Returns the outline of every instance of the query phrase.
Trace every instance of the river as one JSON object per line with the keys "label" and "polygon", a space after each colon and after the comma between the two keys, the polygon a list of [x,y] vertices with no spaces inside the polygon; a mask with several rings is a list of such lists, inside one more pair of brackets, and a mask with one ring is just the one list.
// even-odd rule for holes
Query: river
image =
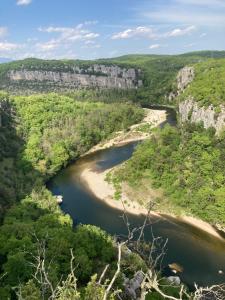
{"label": "river", "polygon": [[[63,195],[63,202],[61,206],[63,211],[71,216],[75,224],[90,224],[98,226],[113,235],[126,235],[127,231],[121,216],[121,212],[109,206],[95,197],[89,190],[80,177],[81,171],[90,166],[97,171],[103,171],[119,164],[130,158],[138,143],[133,142],[120,147],[114,147],[96,152],[81,158],[57,174],[47,185],[54,195]],[[182,266],[184,270],[180,275],[182,281],[191,286],[195,283],[202,286],[217,284],[225,282],[225,275],[218,273],[219,269],[225,271],[225,240],[219,239],[196,227],[175,218],[168,218],[164,220],[153,219],[153,223],[152,228],[148,227],[145,233],[145,239],[151,241],[153,232],[155,237],[162,237],[163,241],[168,240],[166,251],[163,261],[163,266],[175,262]],[[143,223],[144,216],[129,215],[129,221],[132,226],[137,226]],[[176,123],[174,111],[167,108],[168,117],[166,123],[173,125]],[[154,109],[161,109],[159,107]]]}

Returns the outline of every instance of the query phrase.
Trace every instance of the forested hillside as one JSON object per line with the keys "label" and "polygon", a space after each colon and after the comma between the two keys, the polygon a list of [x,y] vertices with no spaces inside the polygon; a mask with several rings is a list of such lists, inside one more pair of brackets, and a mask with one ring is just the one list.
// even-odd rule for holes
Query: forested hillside
{"label": "forested hillside", "polygon": [[[46,300],[51,293],[50,286],[45,288],[37,283],[40,278],[38,273],[36,281],[32,279],[35,273],[36,255],[45,255],[45,262],[49,275],[49,279],[55,286],[62,276],[65,280],[70,271],[71,249],[75,250],[77,268],[76,273],[81,288],[90,280],[90,276],[102,270],[106,263],[113,263],[116,254],[111,238],[99,229],[92,226],[82,226],[73,231],[71,218],[64,215],[58,207],[56,200],[46,189],[44,184],[46,179],[70,161],[76,158],[102,139],[106,138],[113,132],[121,129],[125,129],[142,118],[143,114],[140,108],[128,104],[114,105],[98,103],[84,103],[76,102],[71,98],[54,94],[12,98],[5,93],[1,93],[1,103],[7,103],[8,110],[1,110],[2,123],[1,129],[1,158],[0,162],[1,170],[1,218],[8,208],[3,224],[0,228],[0,279],[0,299],[15,299],[17,293],[21,292],[24,299],[40,299],[42,293]],[[58,293],[65,294],[71,299],[80,299],[77,290],[69,291],[67,286]],[[91,284],[83,294],[90,293]],[[13,202],[13,207],[9,209]],[[53,266],[50,261],[54,261]]]}
{"label": "forested hillside", "polygon": [[[111,59],[102,59],[93,61],[67,60],[50,60],[28,59],[8,63],[0,65],[0,87],[8,90],[12,93],[20,93],[24,94],[37,92],[56,91],[66,93],[70,93],[75,91],[79,85],[74,86],[71,81],[71,76],[75,75],[96,76],[94,83],[92,78],[89,84],[87,80],[86,90],[90,94],[95,93],[92,97],[96,99],[96,95],[101,100],[109,98],[113,101],[118,101],[118,88],[123,87],[121,93],[125,101],[130,100],[139,102],[143,104],[168,104],[169,100],[168,95],[176,90],[176,77],[179,70],[185,66],[205,61],[213,57],[219,60],[225,57],[225,51],[203,51],[177,55],[129,55]],[[105,86],[104,82],[100,93],[96,89],[100,77],[100,83],[105,81],[105,77],[119,81],[115,84],[110,81]],[[107,94],[107,98],[102,97],[102,91]],[[80,97],[83,95],[83,91],[79,91]],[[144,84],[137,85],[139,80]],[[23,73],[21,74],[14,73],[18,71]],[[103,86],[107,87],[105,92]],[[137,88],[128,88],[133,86]]]}
{"label": "forested hillside", "polygon": [[164,191],[164,197],[156,200],[156,208],[161,211],[166,211],[170,210],[174,213],[188,213],[214,224],[219,224],[225,227],[225,171],[224,167],[225,151],[225,137],[224,133],[225,127],[225,116],[224,112],[225,102],[225,59],[211,59],[193,65],[193,77],[189,78],[191,69],[186,69],[180,71],[177,81],[185,86],[180,91],[178,87],[177,97],[173,102],[179,108],[178,117],[179,122],[177,128],[167,127],[161,130],[154,131],[150,140],[145,142],[139,146],[131,159],[122,167],[112,175],[111,179],[114,183],[118,190],[121,190],[121,184],[126,181],[134,188],[139,186],[145,182],[149,187],[160,188]]}
{"label": "forested hillside", "polygon": [[[80,225],[73,228],[72,220],[59,209],[56,199],[46,188],[46,181],[69,163],[78,158],[93,146],[120,130],[127,130],[131,124],[140,122],[144,115],[139,104],[171,104],[177,106],[188,97],[193,97],[200,106],[212,104],[217,108],[224,103],[224,60],[225,52],[207,52],[207,51],[174,56],[132,55],[108,60],[88,61],[49,61],[30,59],[0,65],[0,85],[11,91],[0,93],[0,229],[0,299],[38,300],[43,299],[76,300],[102,300],[111,279],[117,270],[118,250],[118,242],[99,228],[89,225]],[[110,179],[115,185],[119,196],[121,184],[125,181],[134,189],[147,185],[151,188],[163,190],[163,197],[155,199],[156,204],[155,208],[164,212],[192,214],[213,224],[225,225],[225,172],[224,168],[225,154],[225,141],[224,130],[216,135],[214,128],[204,129],[202,124],[191,124],[188,120],[175,127],[167,126],[163,129],[152,129],[147,125],[146,130],[151,132],[151,138],[139,145],[130,160],[113,173]],[[26,81],[14,84],[7,79],[8,71],[23,70],[50,72],[74,72],[74,66],[87,70],[97,64],[107,66],[114,69],[101,69],[112,72],[116,71],[119,79],[123,70],[126,85],[127,76],[133,76],[134,84],[138,84],[138,80],[142,80],[143,85],[136,88],[126,89],[102,89],[98,88],[74,89],[60,89],[60,93],[45,93],[53,87],[44,84],[30,86]],[[122,250],[121,271],[108,295],[108,299],[117,299],[118,290],[124,290],[124,276],[131,279],[138,270],[146,271],[150,264],[148,260],[144,260],[139,253],[154,252],[154,248],[139,241],[137,245],[133,242],[132,246],[136,251],[132,252],[124,246]],[[195,78],[183,93],[171,103],[167,95],[177,90],[176,79],[178,71],[187,64],[195,67]],[[157,288],[179,298],[177,288],[167,286],[163,280],[159,279],[154,287],[148,288],[151,292],[149,299],[164,299],[158,292]],[[154,276],[160,276],[151,265]],[[192,299],[186,293],[182,299]],[[95,72],[92,76],[106,76]]]}

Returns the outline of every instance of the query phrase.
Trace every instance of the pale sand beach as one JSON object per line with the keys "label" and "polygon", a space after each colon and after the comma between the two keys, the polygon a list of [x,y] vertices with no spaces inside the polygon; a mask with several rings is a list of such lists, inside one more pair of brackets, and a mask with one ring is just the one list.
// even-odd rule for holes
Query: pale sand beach
{"label": "pale sand beach", "polygon": [[129,143],[134,141],[138,141],[146,139],[150,136],[150,133],[146,133],[144,132],[138,131],[138,127],[147,124],[151,125],[152,128],[156,127],[162,123],[166,121],[167,114],[166,110],[156,110],[144,108],[145,114],[145,116],[141,123],[135,124],[130,127],[128,132],[126,132],[120,131],[115,134],[116,136],[110,140],[104,141],[93,147],[86,153],[83,156],[94,152],[115,146],[120,146],[126,143]]}
{"label": "pale sand beach", "polygon": [[[81,173],[81,179],[88,187],[91,192],[99,199],[103,201],[108,205],[114,208],[123,211],[125,207],[126,212],[131,214],[138,215],[145,215],[148,213],[147,209],[142,206],[138,203],[129,199],[125,193],[122,193],[122,200],[115,200],[114,197],[115,190],[113,186],[106,181],[105,180],[106,174],[111,170],[107,170],[103,172],[96,172],[90,168],[85,168]],[[185,222],[194,226],[218,238],[223,239],[213,226],[206,222],[191,216],[179,216],[177,218],[181,221]],[[160,212],[151,211],[151,215],[162,218],[166,218],[166,214],[163,213],[163,216],[161,216]],[[167,216],[175,217],[177,216],[171,214]]]}
{"label": "pale sand beach", "polygon": [[[146,208],[142,206],[137,202],[130,199],[123,190],[121,197],[121,200],[115,200],[114,196],[115,192],[114,187],[105,180],[107,173],[112,170],[107,170],[103,172],[97,172],[93,169],[93,165],[91,164],[85,167],[82,171],[80,175],[81,179],[87,186],[92,193],[99,199],[103,201],[108,205],[116,209],[121,210],[121,213],[125,209],[127,213],[138,215],[146,215],[148,212]],[[145,109],[146,115],[142,122],[138,124],[132,125],[128,133],[118,132],[116,137],[110,140],[97,145],[90,150],[87,154],[114,146],[120,146],[129,142],[147,139],[152,134],[148,134],[137,131],[138,127],[145,124],[151,124],[152,127],[156,127],[166,120],[166,110],[157,110]],[[190,216],[179,216],[178,219],[194,226],[208,233],[221,239],[223,239],[215,229],[213,226],[208,223],[194,217]],[[160,212],[151,211],[151,215],[162,218],[166,218],[166,214],[161,215]],[[148,195],[148,201],[150,201],[151,195]],[[177,217],[171,214],[167,216]]]}

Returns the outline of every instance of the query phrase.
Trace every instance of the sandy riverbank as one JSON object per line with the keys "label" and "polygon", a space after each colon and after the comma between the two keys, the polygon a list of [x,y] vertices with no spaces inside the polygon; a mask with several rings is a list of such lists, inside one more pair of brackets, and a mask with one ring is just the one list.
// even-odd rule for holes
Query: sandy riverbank
{"label": "sandy riverbank", "polygon": [[[125,193],[122,193],[122,200],[115,200],[114,197],[115,190],[113,186],[106,181],[105,180],[106,174],[111,170],[107,170],[103,172],[96,172],[91,168],[85,168],[81,173],[81,178],[85,183],[88,187],[91,192],[98,198],[106,203],[110,206],[116,209],[121,210],[121,213],[125,209],[127,213],[137,215],[147,215],[147,209],[142,206],[138,203],[129,199]],[[195,218],[191,216],[179,216],[177,220],[187,223],[196,227],[220,239],[224,240],[212,225],[199,219]],[[151,215],[162,218],[166,218],[166,214],[163,213],[163,216],[160,215],[160,212],[151,211]],[[176,216],[172,215],[167,215],[176,218]],[[149,200],[149,194],[148,198]]]}
{"label": "sandy riverbank", "polygon": [[[82,171],[80,175],[81,179],[88,187],[91,192],[98,198],[106,203],[110,206],[114,208],[123,211],[125,207],[127,213],[136,215],[147,214],[147,209],[143,206],[141,206],[138,202],[130,200],[126,193],[122,192],[121,200],[115,200],[114,198],[115,190],[113,186],[105,181],[106,174],[111,170],[107,170],[103,172],[95,172],[94,167],[91,163],[89,166],[85,167]],[[92,148],[88,153],[92,153],[96,151],[112,147],[113,146],[120,146],[127,143],[140,140],[144,140],[150,136],[150,133],[144,133],[137,130],[141,125],[150,124],[152,128],[159,125],[166,120],[166,110],[159,110],[145,109],[145,117],[141,123],[137,124],[131,126],[128,133],[118,132],[114,138],[108,141],[106,141]],[[208,233],[221,239],[223,239],[215,229],[212,225],[194,217],[190,216],[179,216],[178,219],[182,221],[192,225]],[[166,214],[160,215],[160,213],[151,210],[151,215],[156,216],[162,218],[166,218]],[[148,195],[148,201],[151,201],[152,193]],[[173,215],[169,216],[177,217]]]}
{"label": "sandy riverbank", "polygon": [[125,207],[126,212],[132,214],[136,215],[145,214],[147,213],[147,210],[136,202],[134,202],[129,199],[124,195],[122,195],[122,200],[116,200],[114,199],[114,195],[115,191],[113,186],[107,182],[105,180],[106,174],[111,170],[107,170],[103,172],[96,172],[94,171],[90,168],[85,168],[81,173],[81,179],[88,187],[91,192],[98,198],[106,203],[110,206],[116,209],[123,211]]}
{"label": "sandy riverbank", "polygon": [[101,150],[106,149],[115,146],[121,146],[121,145],[135,141],[138,141],[146,139],[150,136],[150,133],[147,133],[139,131],[138,128],[146,124],[151,125],[152,128],[159,126],[161,123],[165,122],[167,117],[167,113],[166,110],[156,110],[144,108],[145,114],[145,116],[141,123],[135,124],[130,127],[128,132],[120,131],[116,133],[115,132],[115,137],[109,140],[105,141],[104,141],[93,147],[86,153],[82,156]]}

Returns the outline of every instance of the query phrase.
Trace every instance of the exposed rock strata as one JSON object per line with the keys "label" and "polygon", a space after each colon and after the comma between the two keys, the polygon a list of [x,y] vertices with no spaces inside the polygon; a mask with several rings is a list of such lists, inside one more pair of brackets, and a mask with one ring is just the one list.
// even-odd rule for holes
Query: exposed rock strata
{"label": "exposed rock strata", "polygon": [[179,94],[184,91],[187,86],[193,81],[194,77],[194,68],[192,67],[187,67],[187,66],[180,70],[177,76],[177,84],[178,94]]}
{"label": "exposed rock strata", "polygon": [[[205,129],[212,127],[216,130],[216,134],[218,134],[225,129],[225,107],[222,105],[216,108],[211,105],[207,107],[203,107],[198,104],[193,97],[188,97],[187,99],[179,103],[179,113],[181,122],[189,121],[192,123],[198,123],[202,122]],[[180,95],[191,82],[194,78],[194,69],[191,67],[185,67],[178,73],[177,80],[177,95]]]}
{"label": "exposed rock strata", "polygon": [[189,67],[187,66],[183,68],[178,72],[176,80],[177,80],[177,87],[176,91],[171,92],[168,96],[168,100],[171,102],[184,91],[187,86],[193,81],[194,77],[194,67]]}
{"label": "exposed rock strata", "polygon": [[211,105],[208,107],[199,107],[197,103],[192,99],[194,98],[189,98],[179,104],[179,111],[181,122],[189,121],[193,123],[196,123],[203,122],[204,128],[207,128],[206,129],[211,127],[215,128],[217,134],[222,131],[225,127],[225,107],[221,105],[219,109],[219,112],[217,113],[215,108]]}
{"label": "exposed rock strata", "polygon": [[60,87],[71,88],[77,89],[78,88],[85,88],[89,87],[100,88],[108,88],[129,89],[136,88],[142,86],[142,82],[140,79],[140,70],[138,70],[131,68],[128,69],[117,66],[113,66],[97,65],[98,64],[86,68],[82,68],[75,66],[72,71],[67,72],[63,71],[59,72],[59,71],[30,70],[22,69],[24,70],[13,70],[8,72],[8,76],[10,80],[16,82],[25,81],[29,83],[32,82],[38,84],[42,83],[56,85]]}

